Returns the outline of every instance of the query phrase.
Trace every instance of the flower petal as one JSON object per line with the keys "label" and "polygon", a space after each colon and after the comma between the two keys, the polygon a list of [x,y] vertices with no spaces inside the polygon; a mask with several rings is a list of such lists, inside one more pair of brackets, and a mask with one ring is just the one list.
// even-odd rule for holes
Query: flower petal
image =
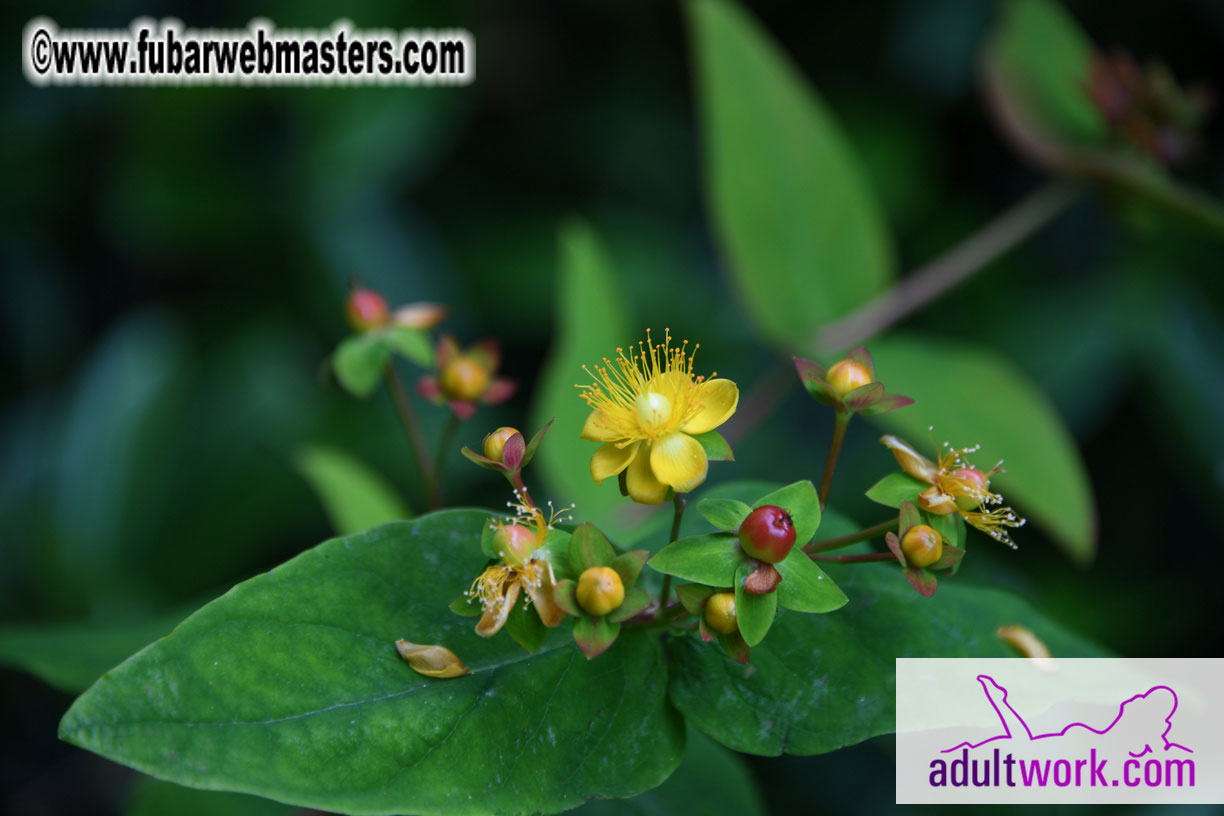
{"label": "flower petal", "polygon": [[552,628],[558,626],[567,616],[567,612],[554,601],[554,585],[550,582],[546,582],[534,590],[529,589],[529,595],[541,620],[547,627]]}
{"label": "flower petal", "polygon": [[608,441],[600,446],[593,455],[591,459],[590,468],[592,477],[597,484],[601,483],[604,479],[616,476],[622,472],[633,460],[641,443],[633,443],[622,448]]}
{"label": "flower petal", "polygon": [[394,643],[400,655],[416,672],[425,676],[439,678],[453,678],[465,675],[470,671],[458,656],[448,649],[440,645],[412,643],[404,639],[399,639]]}
{"label": "flower petal", "polygon": [[657,479],[664,484],[672,487],[677,493],[690,491],[705,481],[708,471],[708,459],[700,443],[687,434],[680,432],[674,432],[664,436],[650,447],[650,468]]}
{"label": "flower petal", "polygon": [[615,430],[611,423],[607,421],[602,412],[593,410],[586,419],[581,434],[581,438],[592,441],[606,442],[622,438],[623,434]]}
{"label": "flower petal", "polygon": [[503,627],[520,594],[520,584],[517,582],[511,583],[496,609],[492,611],[485,609],[480,620],[475,627],[476,633],[483,637],[491,637]]}
{"label": "flower petal", "polygon": [[629,496],[637,503],[656,505],[661,504],[667,496],[668,487],[656,478],[651,467],[651,451],[649,445],[645,445],[638,452],[624,472],[625,486]]}
{"label": "flower petal", "polygon": [[722,425],[735,411],[738,405],[739,393],[737,385],[733,381],[717,378],[703,382],[698,386],[694,400],[701,405],[681,428],[686,433],[697,434],[712,430]]}
{"label": "flower petal", "polygon": [[935,484],[939,471],[937,465],[919,453],[908,443],[893,435],[886,435],[880,438],[881,443],[891,451],[904,472],[915,478],[930,484]]}

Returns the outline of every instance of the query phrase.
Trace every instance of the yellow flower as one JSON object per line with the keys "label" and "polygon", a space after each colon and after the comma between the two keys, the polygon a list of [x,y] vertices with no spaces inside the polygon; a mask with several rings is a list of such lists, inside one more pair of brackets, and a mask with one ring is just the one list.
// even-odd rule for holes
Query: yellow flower
{"label": "yellow flower", "polygon": [[1022,527],[1027,520],[1020,517],[1009,507],[1003,505],[1003,496],[989,490],[990,477],[1000,471],[1001,461],[985,473],[973,467],[964,456],[977,452],[979,447],[952,449],[946,442],[937,464],[919,453],[908,443],[892,435],[886,435],[879,440],[891,451],[901,467],[908,475],[932,485],[917,496],[917,505],[933,515],[960,514],[968,524],[1010,547],[1015,548],[1008,529]]}
{"label": "yellow flower", "polygon": [[484,637],[491,637],[502,628],[523,591],[547,627],[555,627],[565,619],[566,613],[555,603],[554,596],[556,582],[551,565],[546,559],[533,557],[546,540],[558,518],[556,513],[551,520],[546,520],[542,511],[534,505],[519,503],[510,505],[517,511],[514,518],[495,522],[493,542],[501,562],[489,565],[473,583],[465,595],[479,602],[482,608],[482,615],[475,628],[476,633]]}
{"label": "yellow flower", "polygon": [[708,457],[701,443],[693,437],[720,427],[736,411],[739,395],[735,382],[693,375],[693,361],[698,345],[689,353],[687,341],[673,348],[668,330],[663,345],[653,344],[648,330],[646,339],[628,353],[618,347],[616,361],[604,359],[604,365],[584,369],[595,382],[581,387],[583,397],[592,409],[582,430],[582,438],[603,443],[591,458],[591,474],[596,482],[624,473],[624,487],[635,502],[660,505],[671,488],[677,493],[689,492],[704,482],[708,469]]}

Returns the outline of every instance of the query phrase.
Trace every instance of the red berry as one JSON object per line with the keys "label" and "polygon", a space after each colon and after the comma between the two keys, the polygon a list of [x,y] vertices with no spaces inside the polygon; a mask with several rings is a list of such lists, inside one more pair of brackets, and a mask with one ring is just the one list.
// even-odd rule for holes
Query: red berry
{"label": "red berry", "polygon": [[793,522],[789,514],[779,506],[766,505],[754,509],[745,519],[739,529],[739,537],[743,550],[751,557],[766,563],[775,564],[787,557],[796,541],[796,534]]}
{"label": "red berry", "polygon": [[357,288],[351,292],[346,305],[347,316],[351,325],[359,331],[366,331],[384,324],[389,320],[389,311],[387,302],[383,296],[374,290]]}

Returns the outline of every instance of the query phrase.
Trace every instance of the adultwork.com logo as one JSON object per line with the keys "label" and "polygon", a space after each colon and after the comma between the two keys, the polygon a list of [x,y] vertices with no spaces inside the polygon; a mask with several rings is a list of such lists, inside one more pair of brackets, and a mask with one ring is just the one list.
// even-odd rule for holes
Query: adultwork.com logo
{"label": "adultwork.com logo", "polygon": [[[1193,750],[1169,738],[1178,708],[1178,696],[1170,686],[1156,685],[1121,702],[1114,718],[1102,727],[1074,721],[1051,733],[1035,733],[1009,699],[1008,690],[987,674],[977,675],[985,699],[998,718],[1003,733],[975,742],[966,741],[940,751],[941,755],[931,760],[929,782],[932,787],[1070,787],[1128,787],[1195,786]],[[1065,754],[1056,758],[1050,756],[1051,751]]]}
{"label": "adultwork.com logo", "polygon": [[897,659],[897,802],[902,804],[1117,803],[1224,803],[1224,703],[1219,692],[1224,686],[1224,659],[1164,660],[1119,658],[1033,661],[1024,659]]}

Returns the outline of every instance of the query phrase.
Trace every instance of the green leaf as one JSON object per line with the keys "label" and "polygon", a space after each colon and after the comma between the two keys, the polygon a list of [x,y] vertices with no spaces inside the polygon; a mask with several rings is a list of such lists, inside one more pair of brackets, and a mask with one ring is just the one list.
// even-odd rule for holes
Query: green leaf
{"label": "green leaf", "polygon": [[628,590],[621,606],[608,616],[609,622],[618,623],[627,620],[639,614],[649,606],[652,600],[648,592],[641,587]]}
{"label": "green leaf", "polygon": [[1055,142],[1059,146],[1092,146],[1105,144],[1107,136],[1106,124],[1087,94],[1094,46],[1068,13],[1057,3],[1050,0],[1014,0],[1008,4],[986,46],[986,66],[995,103],[1004,105],[1018,117],[1010,123],[1038,140]]}
{"label": "green leaf", "polygon": [[919,493],[929,488],[930,485],[904,472],[898,471],[887,475],[866,491],[866,496],[873,501],[888,507],[899,508],[903,502],[915,502]]}
{"label": "green leaf", "polygon": [[79,622],[60,624],[7,625],[0,629],[0,665],[25,671],[57,689],[69,693],[79,693],[133,652],[167,634],[190,613],[190,608],[129,622]]}
{"label": "green leaf", "polygon": [[621,630],[620,624],[611,621],[605,616],[594,617],[584,616],[576,620],[573,627],[573,638],[588,660],[593,660],[601,655],[614,644]]}
{"label": "green leaf", "polygon": [[752,509],[745,503],[732,499],[726,499],[711,497],[702,499],[697,506],[697,511],[717,529],[732,532],[737,531],[744,520]]}
{"label": "green leaf", "polygon": [[332,364],[340,384],[354,396],[367,397],[377,388],[390,354],[388,347],[377,333],[367,333],[348,337],[341,341],[332,357]]}
{"label": "green leaf", "polygon": [[719,432],[712,430],[701,434],[692,435],[695,440],[700,443],[709,461],[734,461],[734,455],[729,444]]}
{"label": "green leaf", "polygon": [[760,643],[770,629],[776,614],[778,603],[777,591],[761,595],[749,594],[744,588],[743,584],[748,575],[756,569],[756,563],[742,563],[737,567],[734,584],[736,611],[739,630],[748,646],[753,647]]}
{"label": "green leaf", "polygon": [[686,611],[701,618],[704,607],[710,596],[716,592],[717,588],[699,584],[693,583],[678,585],[675,590],[678,598]]}
{"label": "green leaf", "polygon": [[520,597],[519,601],[511,611],[506,620],[504,631],[527,652],[532,653],[538,652],[549,636],[549,629],[544,625],[535,609],[525,606],[525,600]]}
{"label": "green leaf", "polygon": [[775,591],[778,597],[778,604],[785,608],[800,612],[825,613],[841,608],[847,603],[847,597],[827,575],[805,553],[795,547],[783,561],[775,565],[783,579]]}
{"label": "green leaf", "polygon": [[817,327],[853,309],[886,286],[894,274],[894,255],[880,208],[838,122],[780,49],[749,15],[730,0],[708,0],[686,4],[693,36],[702,136],[704,141],[706,193],[718,241],[726,255],[730,271],[756,329],[770,342],[799,347]]}
{"label": "green leaf", "polygon": [[569,561],[572,572],[577,576],[587,569],[593,567],[610,565],[615,557],[615,552],[607,538],[599,529],[589,522],[585,522],[571,531],[569,543]]}
{"label": "green leaf", "polygon": [[266,799],[253,796],[192,789],[152,779],[144,779],[123,809],[123,816],[165,816],[170,813],[176,816],[301,816],[298,809]]}
{"label": "green leaf", "polygon": [[334,530],[342,536],[391,521],[410,518],[412,514],[394,489],[380,476],[359,459],[339,449],[316,445],[301,447],[295,457],[295,468],[311,486],[321,502]]}
{"label": "green leaf", "polygon": [[800,481],[774,491],[759,499],[753,504],[753,508],[769,505],[781,507],[791,516],[796,532],[796,545],[801,546],[811,541],[820,525],[821,519],[820,501],[814,485],[809,481]]}
{"label": "green leaf", "polygon": [[620,577],[627,591],[637,580],[650,554],[645,550],[634,550],[616,556],[611,562],[610,566]]}
{"label": "green leaf", "polygon": [[590,460],[599,443],[579,440],[589,409],[574,384],[588,382],[582,366],[596,364],[629,342],[631,324],[628,309],[607,251],[595,232],[584,222],[576,221],[565,224],[560,233],[560,261],[555,290],[555,328],[553,346],[536,389],[530,413],[532,427],[540,427],[550,420],[554,421],[549,444],[541,445],[534,465],[550,496],[559,507],[576,503],[585,517],[616,538],[630,525],[620,515],[629,503],[621,497],[612,479],[598,486],[589,475]]}
{"label": "green leaf", "polygon": [[683,538],[666,546],[652,557],[648,563],[656,571],[716,587],[728,587],[733,585],[736,568],[746,560],[740,547],[738,537],[728,534],[714,534]]}
{"label": "green leaf", "polygon": [[937,515],[924,512],[925,522],[937,531],[955,547],[962,548],[965,540],[966,525],[959,513],[944,515]]}
{"label": "green leaf", "polygon": [[[629,796],[660,784],[679,762],[683,746],[683,723],[665,701],[666,666],[658,640],[638,630],[626,632],[599,661],[586,662],[563,630],[555,630],[538,654],[527,656],[507,637],[482,638],[446,607],[485,565],[478,541],[488,513],[454,509],[327,542],[264,574],[241,584],[182,623],[175,631],[110,672],[74,703],[61,723],[60,737],[120,763],[180,784],[261,795],[305,807],[355,814],[391,813],[448,814],[558,812],[596,796]],[[472,669],[470,675],[445,681],[418,676],[399,658],[392,643],[401,636],[450,648]]]}
{"label": "green leaf", "polygon": [[385,344],[391,351],[423,368],[431,368],[434,363],[434,347],[428,334],[422,331],[403,327],[393,327],[380,332]]}
{"label": "green leaf", "polygon": [[920,598],[894,563],[828,567],[851,601],[836,614],[812,616],[780,610],[767,640],[752,649],[750,667],[739,666],[731,658],[690,636],[675,638],[668,644],[673,660],[671,698],[691,722],[733,750],[762,755],[824,753],[893,731],[895,724],[895,657],[1012,657],[1015,653],[994,635],[999,625],[1019,623],[1033,630],[1058,657],[1107,657],[1106,651],[1048,619],[1023,600],[1007,592],[944,581],[933,598]]}
{"label": "green leaf", "polygon": [[684,760],[674,774],[660,787],[628,800],[595,800],[573,812],[582,816],[656,816],[685,813],[713,816],[730,813],[736,816],[765,816],[765,807],[753,775],[743,760],[720,746],[695,728],[690,728]]}
{"label": "green leaf", "polygon": [[874,417],[870,420],[921,447],[933,424],[937,442],[948,441],[958,448],[980,443],[982,450],[971,457],[973,463],[987,468],[1004,458],[1006,472],[992,478],[991,489],[1003,493],[1019,512],[1043,527],[1071,559],[1084,565],[1093,559],[1096,545],[1095,507],[1086,470],[1073,438],[1048,398],[1005,358],[978,345],[907,334],[877,338],[871,345],[878,369],[887,373],[889,387],[914,397],[917,403],[903,411]]}

